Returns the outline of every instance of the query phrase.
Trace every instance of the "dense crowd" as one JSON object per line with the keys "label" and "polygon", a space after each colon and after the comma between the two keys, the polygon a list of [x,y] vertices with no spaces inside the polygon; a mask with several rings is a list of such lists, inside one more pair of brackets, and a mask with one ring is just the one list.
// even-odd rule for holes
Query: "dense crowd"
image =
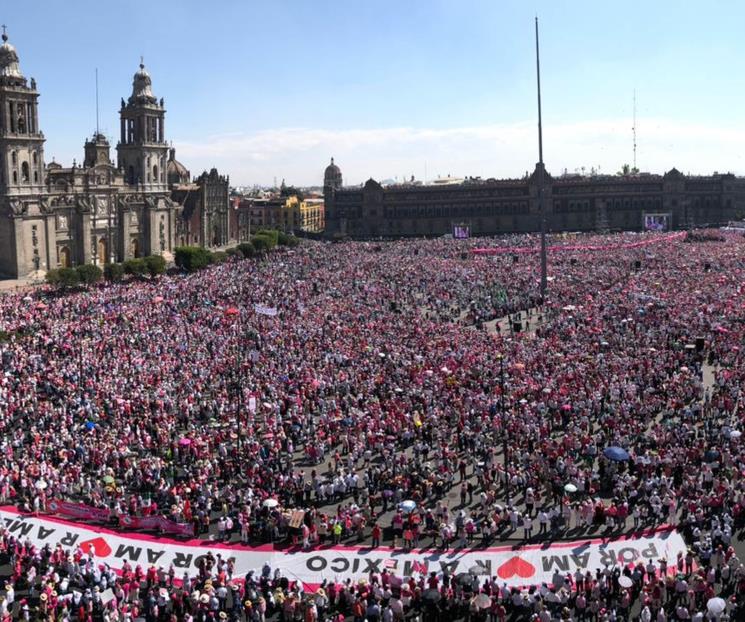
{"label": "dense crowd", "polygon": [[[35,587],[28,598],[34,610],[72,611],[67,619],[153,619],[261,619],[261,609],[320,618],[341,611],[361,620],[401,619],[402,612],[430,611],[452,620],[453,607],[474,618],[538,615],[538,619],[620,620],[635,601],[643,619],[695,619],[712,594],[743,595],[743,569],[730,546],[745,517],[745,446],[741,405],[745,239],[726,233],[721,241],[661,240],[643,248],[624,248],[642,235],[579,237],[587,245],[615,247],[607,252],[576,250],[551,254],[548,299],[540,301],[536,254],[471,255],[480,241],[424,240],[383,243],[308,244],[261,259],[217,265],[199,273],[141,280],[67,295],[40,292],[0,297],[2,376],[0,380],[0,498],[29,512],[47,512],[50,499],[68,499],[110,509],[114,516],[160,514],[226,541],[290,543],[307,549],[324,542],[363,541],[406,548],[478,546],[507,538],[538,540],[596,532],[614,535],[634,528],[675,525],[687,536],[696,565],[656,579],[643,568],[628,570],[634,586],[621,590],[616,577],[602,573],[512,595],[489,577],[468,588],[443,576],[413,578],[392,587],[385,577],[372,577],[363,585],[326,585],[322,596],[292,595],[297,587],[276,569],[259,570],[245,585],[229,576],[228,560],[220,559],[177,589],[167,569],[133,569],[120,578],[86,558],[82,551],[37,551],[5,534],[4,549],[13,569],[9,583]],[[611,445],[626,449],[630,460],[608,461],[602,452]],[[533,246],[535,237],[489,240],[503,246]],[[522,331],[494,319],[519,312]],[[104,607],[95,595],[111,586],[117,597]],[[305,510],[300,527],[289,526],[293,509]],[[75,580],[80,595],[59,604]]]}

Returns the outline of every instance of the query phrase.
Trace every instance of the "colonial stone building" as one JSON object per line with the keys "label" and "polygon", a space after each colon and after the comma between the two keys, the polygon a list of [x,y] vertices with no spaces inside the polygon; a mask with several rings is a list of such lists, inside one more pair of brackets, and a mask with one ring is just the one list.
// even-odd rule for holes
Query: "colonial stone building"
{"label": "colonial stone building", "polygon": [[46,167],[44,156],[45,137],[40,128],[37,102],[39,95],[34,79],[27,80],[22,74],[16,50],[3,33],[0,49],[0,275],[20,278],[34,272],[86,263],[99,264],[152,254],[166,254],[174,248],[176,219],[180,206],[171,199],[166,176],[167,145],[164,128],[165,109],[163,99],[158,100],[153,94],[150,76],[142,63],[134,76],[132,93],[120,107],[121,130],[116,165],[111,160],[109,141],[98,132],[85,143],[83,163],[65,167],[53,162]]}
{"label": "colonial stone building", "polygon": [[168,167],[169,180],[173,182],[171,186],[171,197],[183,206],[182,210],[177,219],[176,233],[177,245],[198,245],[206,247],[219,247],[227,245],[236,235],[231,228],[229,190],[229,178],[219,174],[215,168],[205,172],[193,181],[189,181],[189,173],[182,164],[175,160],[175,153],[172,149]]}
{"label": "colonial stone building", "polygon": [[[341,171],[332,161],[324,176],[326,234],[331,237],[390,237],[452,234],[457,231],[466,231],[471,235],[498,234],[508,232],[534,232],[540,229],[537,177],[535,173],[522,179],[465,179],[461,183],[424,185],[406,184],[385,187],[371,178],[362,187],[341,187]],[[621,176],[567,176],[556,178],[546,175],[544,189],[547,224],[549,231],[586,231],[637,230],[656,228],[680,229],[699,225],[724,223],[745,215],[745,179],[729,174],[716,174],[709,176],[685,176],[674,168],[663,175],[641,174]]]}

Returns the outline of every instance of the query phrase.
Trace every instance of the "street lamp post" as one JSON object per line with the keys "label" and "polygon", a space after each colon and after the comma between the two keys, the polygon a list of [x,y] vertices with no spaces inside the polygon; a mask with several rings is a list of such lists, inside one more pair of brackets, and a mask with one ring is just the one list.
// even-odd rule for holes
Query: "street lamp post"
{"label": "street lamp post", "polygon": [[542,305],[545,300],[547,285],[547,254],[546,231],[546,214],[544,196],[544,172],[542,130],[541,92],[540,83],[540,63],[539,48],[538,25],[538,19],[536,16],[535,21],[536,72],[537,85],[538,123],[538,136],[539,158],[537,174],[538,189],[537,189],[540,218],[541,225],[540,230],[541,237],[540,252],[541,272],[540,277],[540,290]]}
{"label": "street lamp post", "polygon": [[[247,430],[247,420],[242,422],[242,417],[244,410],[243,397],[243,382],[242,384],[243,372],[244,354],[243,339],[244,335],[243,314],[239,314],[238,319],[238,337],[237,344],[238,348],[237,375],[236,383],[238,392],[238,410],[237,417],[239,450],[243,449],[245,445],[245,438]],[[241,283],[239,287],[239,298],[238,303],[243,300],[243,284]]]}
{"label": "street lamp post", "polygon": [[504,467],[505,477],[505,489],[506,497],[509,497],[509,476],[508,469],[509,465],[508,444],[508,433],[506,421],[505,398],[504,364],[504,357],[501,353],[499,356],[500,366],[500,399],[501,421],[502,430],[503,450]]}
{"label": "street lamp post", "polygon": [[78,352],[78,374],[79,398],[82,404],[83,397],[84,391],[83,370],[84,354],[84,350],[87,340],[88,339],[82,338],[80,341],[80,346]]}

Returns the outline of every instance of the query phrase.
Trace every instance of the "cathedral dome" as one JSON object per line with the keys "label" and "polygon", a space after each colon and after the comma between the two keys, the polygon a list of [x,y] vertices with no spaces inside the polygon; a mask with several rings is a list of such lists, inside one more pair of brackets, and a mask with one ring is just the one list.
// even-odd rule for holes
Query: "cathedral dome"
{"label": "cathedral dome", "polygon": [[190,173],[183,164],[175,159],[175,149],[171,148],[169,154],[169,159],[167,163],[167,176],[168,184],[171,185],[189,183],[191,179]]}
{"label": "cathedral dome", "polygon": [[155,104],[157,100],[153,94],[151,88],[152,84],[152,80],[143,63],[141,63],[139,70],[134,74],[133,81],[133,88],[132,95],[129,100],[131,102]]}
{"label": "cathedral dome", "polygon": [[338,190],[342,185],[342,174],[340,168],[334,163],[334,159],[332,156],[330,164],[326,168],[324,174],[324,187],[332,187]]}
{"label": "cathedral dome", "polygon": [[19,63],[19,59],[15,47],[8,42],[7,34],[3,33],[2,38],[3,43],[0,46],[0,77],[5,77],[22,78]]}

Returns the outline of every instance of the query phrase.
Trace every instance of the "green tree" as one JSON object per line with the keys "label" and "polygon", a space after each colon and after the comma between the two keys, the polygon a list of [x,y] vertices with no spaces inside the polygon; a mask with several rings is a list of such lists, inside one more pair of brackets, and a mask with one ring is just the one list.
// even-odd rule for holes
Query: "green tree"
{"label": "green tree", "polygon": [[161,274],[165,273],[166,269],[166,262],[164,257],[160,255],[151,255],[144,258],[145,265],[147,270],[151,277],[154,277]]}
{"label": "green tree", "polygon": [[628,163],[622,164],[621,170],[616,174],[619,176],[627,176],[633,174],[638,174],[640,170],[636,167],[631,167]]}
{"label": "green tree", "polygon": [[48,284],[54,286],[59,286],[60,282],[60,277],[58,269],[51,269],[46,272],[45,279]]}
{"label": "green tree", "polygon": [[98,266],[90,264],[85,264],[75,267],[81,284],[88,285],[92,285],[100,281],[103,276],[102,270]]}
{"label": "green tree", "polygon": [[256,232],[256,235],[260,235],[265,236],[272,240],[272,248],[278,245],[279,241],[279,231],[272,229],[261,229]]}
{"label": "green tree", "polygon": [[262,253],[268,251],[272,249],[276,246],[276,243],[272,237],[262,233],[252,236],[251,242],[257,253]]}
{"label": "green tree", "polygon": [[210,264],[212,259],[210,252],[203,248],[192,246],[183,246],[174,248],[175,262],[177,266],[189,272],[193,272],[202,269]]}
{"label": "green tree", "polygon": [[123,265],[125,273],[135,276],[141,276],[146,273],[147,269],[144,259],[140,258],[133,258],[125,261]]}
{"label": "green tree", "polygon": [[284,246],[292,248],[299,244],[299,240],[296,236],[288,234],[284,232],[278,232],[278,243],[280,246]]}
{"label": "green tree", "polygon": [[109,263],[104,266],[104,275],[106,279],[111,282],[119,282],[123,277],[125,272],[123,264],[117,263]]}
{"label": "green tree", "polygon": [[242,254],[244,258],[248,258],[252,257],[256,254],[256,250],[251,242],[242,242],[237,246],[237,250]]}
{"label": "green tree", "polygon": [[79,274],[77,270],[73,268],[61,268],[58,270],[59,278],[59,286],[65,289],[71,288],[76,286],[79,284],[80,280]]}

